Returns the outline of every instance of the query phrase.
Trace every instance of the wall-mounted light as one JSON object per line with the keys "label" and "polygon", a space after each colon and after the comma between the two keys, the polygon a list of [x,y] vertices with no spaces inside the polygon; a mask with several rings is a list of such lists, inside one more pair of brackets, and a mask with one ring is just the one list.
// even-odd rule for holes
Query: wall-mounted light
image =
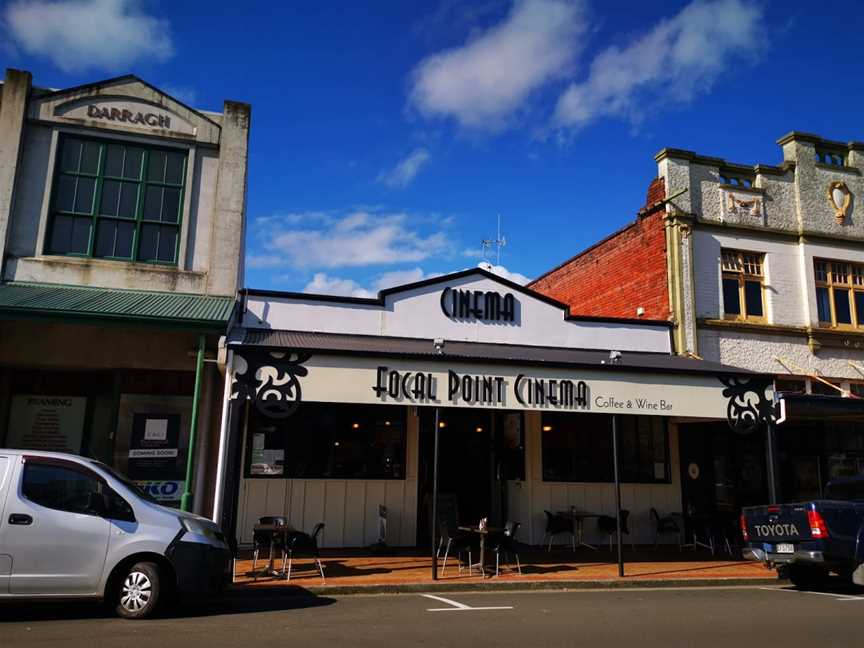
{"label": "wall-mounted light", "polygon": [[339,447],[340,446],[340,442],[339,441],[335,441],[334,444],[335,447]]}
{"label": "wall-mounted light", "polygon": [[391,426],[391,422],[388,420],[384,422],[385,426]]}
{"label": "wall-mounted light", "polygon": [[360,425],[358,422],[355,422],[351,424],[352,429],[359,429]]}
{"label": "wall-mounted light", "polygon": [[479,433],[483,432],[483,428],[479,426],[474,430],[478,433]]}
{"label": "wall-mounted light", "polygon": [[551,431],[552,430],[552,426],[550,425],[546,425],[542,426],[542,431],[547,432]]}
{"label": "wall-mounted light", "polygon": [[445,428],[447,425],[448,424],[444,421],[439,421],[439,425],[438,423],[439,428]]}

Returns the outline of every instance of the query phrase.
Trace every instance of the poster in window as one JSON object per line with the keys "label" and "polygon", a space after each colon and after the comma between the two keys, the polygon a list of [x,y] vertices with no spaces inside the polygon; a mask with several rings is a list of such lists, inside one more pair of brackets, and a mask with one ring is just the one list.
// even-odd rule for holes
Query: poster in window
{"label": "poster in window", "polygon": [[7,438],[6,443],[10,448],[77,453],[81,452],[87,398],[81,397],[34,395],[16,395],[12,397]]}
{"label": "poster in window", "polygon": [[183,480],[185,468],[179,450],[180,414],[168,414],[134,413],[129,450],[128,474],[131,479],[141,481]]}

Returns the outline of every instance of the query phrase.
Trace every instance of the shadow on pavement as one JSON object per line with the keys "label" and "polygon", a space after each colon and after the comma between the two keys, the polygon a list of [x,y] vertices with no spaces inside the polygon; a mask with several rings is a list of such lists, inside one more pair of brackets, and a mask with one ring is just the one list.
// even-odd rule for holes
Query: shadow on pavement
{"label": "shadow on pavement", "polygon": [[[336,602],[333,598],[317,596],[300,588],[288,593],[277,593],[230,592],[218,597],[189,600],[158,612],[155,619],[199,618],[204,617],[293,610],[329,606]],[[117,618],[107,605],[92,601],[73,601],[65,600],[43,601],[30,600],[0,603],[0,624],[33,621],[46,621],[84,619],[106,619]]]}

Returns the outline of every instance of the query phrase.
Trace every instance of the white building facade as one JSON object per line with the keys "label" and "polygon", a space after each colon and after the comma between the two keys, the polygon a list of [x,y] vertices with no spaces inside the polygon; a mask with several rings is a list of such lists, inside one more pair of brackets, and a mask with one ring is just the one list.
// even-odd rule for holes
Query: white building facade
{"label": "white building facade", "polygon": [[[678,329],[676,337],[679,352],[776,376],[777,392],[856,397],[864,394],[864,214],[860,205],[864,195],[864,143],[832,141],[795,131],[778,140],[783,160],[779,166],[737,164],[687,151],[666,148],[657,155],[658,175],[666,182],[668,237],[670,241],[670,300]],[[804,430],[781,432],[781,472],[787,495],[815,495],[828,478],[864,472],[864,437],[855,424],[809,430],[823,440],[815,445],[803,439]]]}
{"label": "white building facade", "polygon": [[177,505],[184,492],[196,511],[207,511],[215,447],[210,441],[219,423],[209,413],[219,410],[221,378],[216,363],[219,338],[223,336],[242,280],[250,106],[226,100],[222,112],[196,110],[132,75],[59,90],[32,86],[30,73],[8,69],[0,91],[0,446],[69,451],[99,459],[129,475],[162,500]]}

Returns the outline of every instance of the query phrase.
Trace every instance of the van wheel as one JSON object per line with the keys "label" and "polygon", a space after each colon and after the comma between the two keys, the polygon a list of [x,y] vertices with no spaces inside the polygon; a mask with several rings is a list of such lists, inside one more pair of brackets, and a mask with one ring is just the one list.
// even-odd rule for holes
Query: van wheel
{"label": "van wheel", "polygon": [[822,567],[807,565],[790,565],[788,569],[788,576],[790,581],[799,589],[807,589],[825,582],[828,577],[828,571]]}
{"label": "van wheel", "polygon": [[161,584],[160,570],[157,564],[149,562],[140,562],[133,565],[123,573],[116,585],[113,600],[115,611],[120,617],[131,619],[142,619],[151,616],[156,609],[159,603]]}

